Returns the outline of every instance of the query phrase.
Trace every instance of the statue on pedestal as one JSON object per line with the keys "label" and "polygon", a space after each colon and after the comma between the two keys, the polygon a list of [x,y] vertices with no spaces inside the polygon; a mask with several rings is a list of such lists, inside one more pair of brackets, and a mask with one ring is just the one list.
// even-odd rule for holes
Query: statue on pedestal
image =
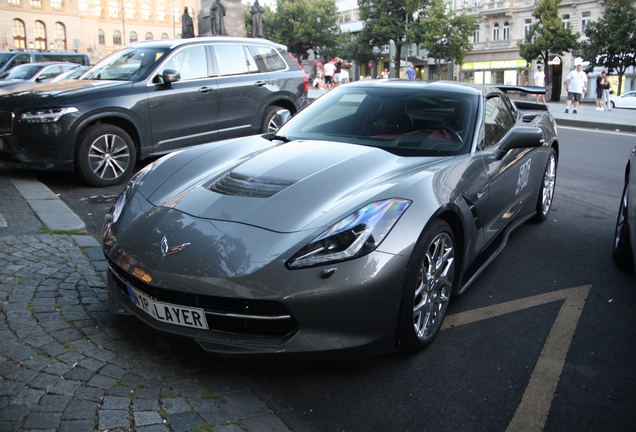
{"label": "statue on pedestal", "polygon": [[184,12],[181,18],[182,24],[182,33],[181,37],[185,39],[186,38],[194,38],[195,36],[194,34],[193,21],[188,12],[188,8],[187,5],[184,9]]}
{"label": "statue on pedestal", "polygon": [[212,4],[210,8],[211,30],[212,36],[223,35],[227,35],[224,22],[224,17],[226,14],[226,10],[225,6],[221,2],[221,0],[215,0]]}
{"label": "statue on pedestal", "polygon": [[265,10],[261,5],[260,7],[258,0],[255,0],[255,4],[251,7],[250,12],[252,16],[251,20],[252,26],[252,37],[263,37],[263,20],[262,16]]}

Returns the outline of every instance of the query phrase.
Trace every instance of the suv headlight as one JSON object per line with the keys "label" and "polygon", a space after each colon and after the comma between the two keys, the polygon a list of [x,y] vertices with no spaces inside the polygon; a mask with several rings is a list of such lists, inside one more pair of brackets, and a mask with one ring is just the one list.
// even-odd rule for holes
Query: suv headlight
{"label": "suv headlight", "polygon": [[368,254],[377,248],[408,207],[413,201],[398,198],[394,198],[370,203],[336,223],[313,240],[292,257],[286,264],[287,268],[294,269],[308,267],[352,259]]}
{"label": "suv headlight", "polygon": [[49,109],[45,109],[32,111],[25,113],[20,116],[20,121],[27,123],[51,123],[56,122],[64,115],[69,113],[73,113],[78,111],[78,109],[74,107],[65,107],[67,108]]}

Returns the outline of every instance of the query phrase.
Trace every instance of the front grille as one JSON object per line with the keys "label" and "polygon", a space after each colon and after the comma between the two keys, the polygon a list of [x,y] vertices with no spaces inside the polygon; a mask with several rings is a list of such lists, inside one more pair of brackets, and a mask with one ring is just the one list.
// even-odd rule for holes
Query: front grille
{"label": "front grille", "polygon": [[9,135],[13,133],[13,122],[15,115],[11,112],[0,111],[0,134],[5,135]]}
{"label": "front grille", "polygon": [[256,336],[273,337],[287,337],[298,330],[298,325],[285,306],[281,302],[266,300],[242,299],[186,293],[151,286],[130,276],[109,260],[110,267],[115,274],[114,280],[121,291],[128,297],[128,291],[125,284],[122,280],[139,290],[159,301],[185,306],[201,308],[206,312],[206,318],[210,330]]}
{"label": "front grille", "polygon": [[214,183],[209,189],[220,194],[243,197],[262,198],[268,198],[292,185],[295,182],[281,179],[272,179],[254,178],[239,174],[230,172]]}
{"label": "front grille", "polygon": [[33,158],[53,158],[57,157],[57,153],[56,149],[54,145],[50,143],[39,143],[33,144],[29,143],[28,145],[25,145],[24,149],[25,153]]}

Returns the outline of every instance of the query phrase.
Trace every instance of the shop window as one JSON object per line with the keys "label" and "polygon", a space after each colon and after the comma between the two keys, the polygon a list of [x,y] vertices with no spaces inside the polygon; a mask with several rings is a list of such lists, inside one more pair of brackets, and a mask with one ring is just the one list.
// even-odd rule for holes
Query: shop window
{"label": "shop window", "polygon": [[102,5],[100,0],[93,0],[93,15],[101,17],[102,15]]}
{"label": "shop window", "polygon": [[532,20],[530,19],[525,19],[524,28],[524,37],[525,39],[528,35],[529,34],[532,22]]}
{"label": "shop window", "polygon": [[145,36],[145,40],[153,40],[154,37],[152,33],[151,32],[147,32]]}
{"label": "shop window", "polygon": [[566,29],[570,28],[570,14],[564,14],[561,16],[562,20],[563,24],[562,23],[562,28]]}
{"label": "shop window", "polygon": [[505,22],[503,28],[503,40],[507,40],[510,39],[509,34],[509,23],[507,22]]}
{"label": "shop window", "polygon": [[164,6],[163,5],[159,5],[157,8],[157,16],[160,22],[161,21],[166,21],[166,10]]}
{"label": "shop window", "polygon": [[113,33],[113,44],[116,45],[121,45],[122,43],[122,39],[121,32],[117,30],[116,29]]}
{"label": "shop window", "polygon": [[98,43],[101,45],[105,45],[105,35],[103,30],[99,29],[98,32]]}
{"label": "shop window", "polygon": [[493,41],[498,41],[499,39],[499,24],[497,23],[495,23],[493,27]]}
{"label": "shop window", "polygon": [[47,50],[47,39],[46,28],[45,24],[41,21],[35,21],[35,44],[34,48],[43,50]]}
{"label": "shop window", "polygon": [[128,19],[135,19],[135,7],[133,3],[129,2],[125,4],[125,18]]}
{"label": "shop window", "polygon": [[116,1],[111,1],[108,3],[109,15],[112,18],[118,18],[119,16],[119,11],[118,2]]}
{"label": "shop window", "polygon": [[67,48],[66,39],[66,29],[64,24],[60,22],[56,22],[55,25],[55,36],[57,47],[58,48],[66,49]]}
{"label": "shop window", "polygon": [[136,32],[135,31],[131,31],[129,37],[130,43],[135,42],[138,40],[138,36]]}
{"label": "shop window", "polygon": [[587,27],[588,26],[591,19],[591,12],[582,12],[581,17],[581,34],[585,34]]}
{"label": "shop window", "polygon": [[151,10],[149,5],[147,4],[143,4],[141,8],[142,19],[145,20],[150,20],[151,18]]}
{"label": "shop window", "polygon": [[18,19],[14,19],[13,22],[14,44],[15,48],[26,48],[26,33],[25,26],[24,22]]}

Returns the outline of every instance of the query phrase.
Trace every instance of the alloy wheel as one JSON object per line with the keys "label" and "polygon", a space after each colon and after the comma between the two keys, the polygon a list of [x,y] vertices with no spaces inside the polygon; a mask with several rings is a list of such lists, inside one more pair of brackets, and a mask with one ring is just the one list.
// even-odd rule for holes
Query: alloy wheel
{"label": "alloy wheel", "polygon": [[130,153],[125,141],[120,136],[113,134],[106,134],[100,136],[91,144],[88,155],[90,168],[98,178],[108,180],[115,179],[123,175],[130,161]]}
{"label": "alloy wheel", "polygon": [[550,158],[544,175],[542,193],[542,214],[545,215],[549,212],[553,198],[556,176],[556,157],[554,154],[550,154]]}

